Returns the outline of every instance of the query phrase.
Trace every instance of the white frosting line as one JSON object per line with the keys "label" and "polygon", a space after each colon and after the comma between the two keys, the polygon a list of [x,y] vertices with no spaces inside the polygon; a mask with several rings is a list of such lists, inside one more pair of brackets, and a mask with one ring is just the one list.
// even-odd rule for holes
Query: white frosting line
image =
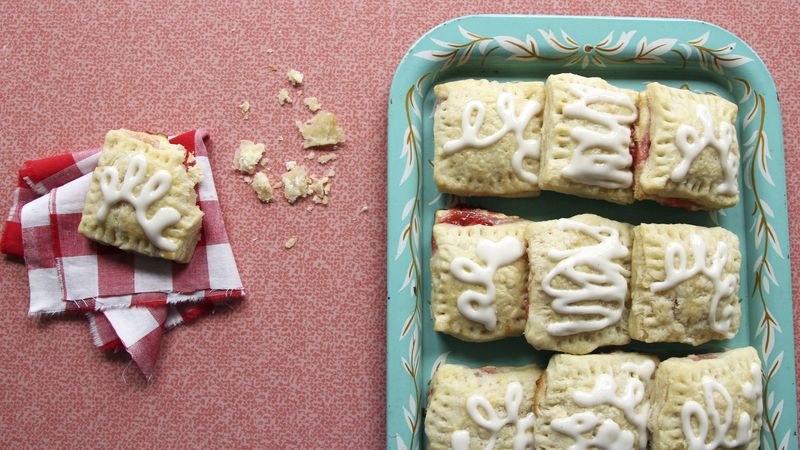
{"label": "white frosting line", "polygon": [[[704,376],[702,380],[705,408],[697,402],[690,400],[684,403],[681,410],[682,431],[688,442],[688,450],[713,450],[719,448],[737,448],[748,443],[752,438],[754,422],[746,411],[741,413],[736,424],[736,439],[728,439],[726,435],[733,424],[733,414],[734,402],[729,392],[725,387],[710,376]],[[754,362],[751,366],[752,381],[747,381],[742,384],[743,397],[756,403],[756,413],[760,415],[762,410],[761,399],[762,391],[760,366]],[[723,398],[725,405],[725,410],[722,418],[717,410],[715,398]],[[710,442],[706,443],[709,432],[709,418],[713,427],[714,433]],[[698,434],[694,431],[693,418],[698,426]]]}
{"label": "white frosting line", "polygon": [[[591,392],[576,392],[574,396],[575,401],[579,406],[588,407],[604,404],[616,407],[622,410],[629,423],[636,427],[639,438],[639,448],[644,450],[647,446],[647,422],[650,405],[645,398],[645,385],[643,380],[649,380],[655,370],[655,363],[651,360],[646,360],[639,364],[628,362],[624,363],[621,367],[623,371],[629,371],[632,375],[627,380],[622,395],[617,396],[617,385],[612,375],[602,374],[597,377],[595,386]],[[635,411],[638,405],[642,405],[638,412]]]}
{"label": "white frosting line", "polygon": [[[578,84],[570,84],[570,90],[579,98],[564,106],[563,113],[567,118],[584,120],[609,130],[605,132],[593,128],[577,126],[570,131],[571,137],[577,141],[577,145],[567,166],[562,170],[562,174],[574,182],[611,189],[628,188],[632,186],[633,177],[631,169],[633,159],[630,154],[631,134],[630,125],[637,119],[637,107],[626,93],[616,92]],[[630,114],[613,114],[590,108],[590,104],[609,103],[630,109]],[[586,153],[592,149],[602,149],[602,153]]]}
{"label": "white frosting line", "polygon": [[[633,448],[635,437],[629,430],[622,430],[616,422],[608,418],[601,422],[597,416],[590,412],[581,412],[566,418],[555,419],[551,423],[552,428],[556,431],[571,437],[576,440],[569,450],[586,450],[598,448],[606,450],[625,450]],[[583,434],[591,432],[596,429],[591,438],[585,438]]]}
{"label": "white frosting line", "polygon": [[165,170],[160,170],[153,174],[142,187],[138,196],[133,193],[134,188],[141,184],[146,176],[148,163],[144,155],[138,154],[132,157],[127,169],[124,179],[120,187],[119,173],[115,167],[111,166],[103,167],[99,177],[101,191],[103,195],[103,203],[94,215],[98,221],[105,222],[110,208],[119,201],[126,201],[134,207],[136,219],[147,237],[154,246],[165,251],[174,251],[178,248],[175,243],[161,235],[164,229],[178,222],[181,218],[180,214],[176,209],[169,207],[163,207],[158,209],[151,219],[146,217],[147,211],[152,204],[166,195],[172,185],[172,176]]}
{"label": "white frosting line", "polygon": [[687,268],[687,257],[686,250],[680,242],[671,242],[667,245],[664,258],[666,276],[663,281],[652,283],[651,292],[655,293],[671,289],[699,274],[705,275],[713,282],[714,292],[709,311],[709,323],[713,330],[722,333],[727,332],[730,328],[735,309],[732,305],[725,306],[721,313],[721,319],[717,317],[719,304],[721,298],[733,295],[736,282],[736,276],[732,274],[722,279],[722,273],[728,258],[728,248],[725,242],[719,241],[710,266],[706,266],[706,247],[702,237],[693,232],[689,238],[694,260],[693,266]]}
{"label": "white frosting line", "polygon": [[[523,399],[523,391],[520,383],[515,381],[508,384],[505,396],[505,405],[506,417],[502,418],[498,417],[490,402],[483,396],[476,394],[469,397],[467,401],[467,412],[475,423],[492,433],[484,450],[493,450],[497,436],[501,429],[508,425],[516,425],[516,434],[513,442],[514,450],[534,450],[534,440],[532,429],[535,420],[532,412],[521,418],[519,416],[519,409]],[[457,430],[451,436],[451,449],[456,450],[465,450],[469,448],[469,432],[465,430]]]}
{"label": "white frosting line", "polygon": [[716,187],[717,194],[734,195],[738,193],[737,175],[739,164],[739,158],[730,151],[734,137],[734,129],[732,125],[726,122],[720,124],[719,132],[720,138],[715,138],[715,129],[710,111],[706,105],[698,104],[696,108],[697,115],[703,124],[703,133],[702,138],[696,129],[686,124],[680,125],[677,131],[675,143],[682,155],[682,160],[669,176],[671,180],[677,182],[685,178],[691,165],[697,157],[706,147],[711,146],[716,150],[719,157],[724,180]]}
{"label": "white frosting line", "polygon": [[486,290],[485,294],[470,289],[462,293],[457,300],[457,306],[460,313],[468,319],[482,324],[487,330],[492,331],[496,329],[496,313],[493,305],[496,299],[496,290],[494,282],[494,276],[498,268],[512,263],[524,255],[525,248],[520,240],[512,236],[507,236],[498,242],[485,239],[480,240],[476,249],[477,256],[487,264],[485,268],[466,257],[458,257],[451,262],[450,271],[455,278],[465,283],[482,285]]}
{"label": "white frosting line", "polygon": [[[482,101],[472,100],[467,103],[462,114],[462,136],[458,139],[449,141],[444,144],[443,150],[446,155],[452,154],[465,148],[483,148],[495,144],[509,132],[513,130],[518,146],[511,160],[512,168],[518,178],[529,183],[538,183],[538,175],[523,169],[523,158],[539,158],[540,143],[538,139],[525,139],[523,135],[526,127],[532,118],[541,111],[541,105],[536,100],[530,100],[525,103],[519,116],[515,114],[515,99],[509,92],[502,92],[498,97],[496,104],[497,111],[504,125],[490,137],[478,138],[478,132],[483,124],[486,110]],[[475,121],[471,122],[473,113],[477,113]]]}
{"label": "white frosting line", "polygon": [[[603,329],[620,321],[628,285],[626,278],[630,273],[623,266],[613,261],[628,256],[629,250],[621,243],[618,230],[607,226],[592,226],[570,219],[560,219],[557,226],[563,230],[576,230],[597,240],[597,244],[563,250],[551,249],[548,254],[550,259],[558,262],[543,279],[542,288],[546,294],[553,298],[550,307],[559,314],[601,317],[582,320],[569,320],[547,325],[548,333],[555,336],[564,336]],[[551,283],[560,276],[580,287],[577,289],[561,289],[553,287]],[[579,305],[580,302],[597,301],[610,302],[612,306],[598,305]],[[581,267],[589,267],[593,272],[577,270]]]}

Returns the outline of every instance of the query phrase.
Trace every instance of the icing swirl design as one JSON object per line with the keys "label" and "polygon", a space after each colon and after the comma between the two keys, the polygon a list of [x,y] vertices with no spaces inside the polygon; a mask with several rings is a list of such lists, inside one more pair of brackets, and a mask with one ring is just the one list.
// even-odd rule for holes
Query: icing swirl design
{"label": "icing swirl design", "polygon": [[[548,333],[555,336],[565,336],[583,332],[600,330],[616,323],[620,320],[628,286],[626,278],[631,273],[613,259],[628,257],[629,251],[621,242],[618,230],[607,226],[591,226],[572,219],[560,219],[557,224],[561,230],[576,230],[597,240],[597,244],[564,250],[551,249],[548,254],[549,259],[558,262],[542,280],[542,290],[553,299],[550,307],[559,314],[601,317],[581,320],[572,320],[549,324],[547,328]],[[579,287],[578,289],[561,289],[553,287],[551,283],[560,275]],[[600,301],[612,303],[612,307],[598,304],[586,305],[576,304],[589,301]],[[578,267],[589,267],[591,272],[579,270]]]}
{"label": "icing swirl design", "polygon": [[[503,126],[489,137],[478,138],[478,132],[483,124],[486,111],[484,104],[478,100],[472,100],[467,103],[462,114],[462,136],[458,139],[446,142],[443,147],[444,153],[448,155],[466,148],[483,148],[495,144],[508,133],[513,131],[518,145],[511,162],[514,173],[522,180],[529,183],[538,183],[538,175],[523,169],[523,158],[539,158],[540,144],[539,139],[525,139],[523,135],[527,125],[534,116],[541,111],[541,105],[536,100],[530,100],[525,103],[519,116],[515,114],[515,99],[509,92],[502,92],[498,97],[496,104],[497,112],[503,122]],[[472,116],[476,112],[476,120],[472,123]]]}
{"label": "icing swirl design", "polygon": [[[685,402],[681,410],[682,430],[688,442],[688,450],[713,450],[719,448],[737,448],[749,442],[752,438],[754,424],[750,415],[745,411],[740,414],[736,423],[736,438],[728,439],[726,435],[733,424],[733,399],[725,387],[711,377],[705,375],[702,379],[702,384],[706,408],[692,400]],[[744,397],[756,403],[756,413],[761,414],[761,399],[762,391],[760,366],[756,363],[752,363],[751,368],[752,381],[745,382],[742,387]],[[721,418],[716,406],[715,394],[722,398],[725,403],[724,417]],[[709,418],[713,426],[714,432],[711,442],[707,443],[709,431]],[[694,433],[693,418],[698,425],[698,434]]]}
{"label": "icing swirl design", "polygon": [[173,251],[177,250],[177,244],[162,236],[163,230],[179,221],[181,216],[177,210],[171,207],[161,207],[151,218],[147,219],[147,211],[152,204],[166,195],[171,187],[172,177],[168,171],[160,170],[153,174],[142,187],[138,196],[134,194],[133,190],[144,181],[147,171],[147,160],[143,154],[135,154],[130,161],[123,181],[120,187],[119,173],[114,166],[103,166],[99,179],[100,188],[103,196],[103,203],[94,215],[99,222],[105,222],[110,209],[115,204],[121,201],[126,201],[134,207],[136,220],[151,243],[158,248],[164,251]]}
{"label": "icing swirl design", "polygon": [[[630,153],[631,135],[630,125],[637,119],[637,107],[626,93],[616,92],[578,84],[570,84],[570,91],[579,97],[563,107],[564,117],[583,120],[610,130],[605,132],[592,128],[577,126],[570,131],[570,136],[578,142],[568,165],[562,171],[563,175],[575,182],[611,189],[628,188],[632,187],[633,177],[631,169],[633,159]],[[590,106],[601,102],[621,106],[630,110],[630,114],[614,114],[590,108]],[[587,153],[591,149],[602,149],[604,153]]]}
{"label": "icing swirl design", "polygon": [[719,303],[722,298],[733,295],[737,280],[735,275],[730,274],[723,279],[722,274],[728,259],[728,245],[724,242],[718,242],[717,248],[712,258],[711,266],[706,266],[706,245],[702,238],[697,233],[692,233],[689,237],[694,263],[692,267],[687,267],[687,257],[686,250],[680,242],[669,242],[665,252],[665,268],[666,276],[663,281],[652,283],[650,288],[653,293],[669,290],[699,274],[705,275],[713,282],[714,292],[709,311],[709,322],[712,329],[717,332],[724,333],[729,331],[735,310],[732,305],[725,306],[722,310],[720,319],[718,316]]}
{"label": "icing swirl design", "polygon": [[[515,381],[508,384],[505,395],[505,404],[506,418],[498,417],[493,407],[485,397],[476,394],[469,397],[467,401],[467,410],[470,417],[481,427],[491,432],[491,436],[484,450],[493,450],[497,435],[502,428],[508,425],[516,425],[516,434],[513,441],[513,450],[533,450],[534,444],[532,429],[534,422],[534,416],[532,412],[521,418],[519,416],[519,409],[523,399],[523,393],[521,384]],[[456,450],[465,450],[469,449],[470,436],[468,430],[457,430],[451,436],[451,449]]]}
{"label": "icing swirl design", "polygon": [[[607,405],[621,409],[627,421],[636,428],[639,439],[638,448],[644,450],[647,446],[647,421],[650,404],[645,398],[645,389],[644,380],[649,380],[655,370],[655,363],[651,360],[646,360],[638,364],[626,361],[622,366],[622,370],[631,373],[621,395],[617,395],[617,384],[613,375],[607,374],[599,375],[591,392],[575,392],[574,399],[577,405],[584,407]],[[593,412],[580,412],[566,418],[552,420],[551,425],[554,430],[571,437],[576,441],[570,450],[581,450],[595,448],[600,448],[610,450],[633,449],[636,437],[630,430],[622,430],[619,424],[608,418],[602,421]],[[598,428],[591,438],[581,436],[594,430]]]}
{"label": "icing swirl design", "polygon": [[739,165],[739,158],[730,151],[734,137],[734,127],[729,123],[725,122],[720,124],[719,131],[720,138],[715,138],[715,129],[710,111],[706,105],[698,104],[695,111],[703,124],[703,133],[702,138],[696,129],[686,124],[680,125],[677,131],[675,143],[682,155],[682,160],[670,175],[670,179],[675,182],[682,181],[686,176],[691,165],[697,157],[709,145],[716,150],[719,157],[724,180],[716,187],[717,194],[732,195],[738,194],[737,176]]}
{"label": "icing swirl design", "polygon": [[487,239],[480,239],[476,249],[477,256],[487,264],[485,268],[466,257],[458,257],[451,262],[450,271],[455,278],[465,283],[482,285],[486,290],[485,294],[470,289],[462,293],[457,300],[457,306],[460,313],[468,319],[482,324],[487,330],[492,331],[496,329],[496,314],[493,304],[496,298],[496,288],[494,282],[494,276],[498,268],[512,263],[524,255],[525,247],[518,238],[511,236],[506,236],[497,243]]}
{"label": "icing swirl design", "polygon": [[[612,450],[633,449],[635,437],[632,432],[620,428],[619,424],[610,419],[606,419],[601,422],[597,416],[589,412],[575,414],[567,418],[555,419],[550,423],[553,429],[574,439],[575,443],[568,450],[586,450],[598,448],[606,450]],[[584,438],[584,434],[596,429],[591,438]]]}

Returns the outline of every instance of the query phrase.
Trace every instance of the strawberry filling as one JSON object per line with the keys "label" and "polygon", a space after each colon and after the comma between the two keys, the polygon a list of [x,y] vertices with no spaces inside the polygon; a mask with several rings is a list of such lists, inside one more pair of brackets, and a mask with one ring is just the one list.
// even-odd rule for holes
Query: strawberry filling
{"label": "strawberry filling", "polygon": [[[450,224],[460,226],[471,226],[476,225],[491,226],[513,222],[517,219],[509,217],[502,214],[489,212],[481,209],[465,207],[457,207],[450,209],[446,215],[440,219],[435,220],[437,224]],[[437,247],[434,237],[431,238],[432,251],[436,251]]]}
{"label": "strawberry filling", "polygon": [[461,226],[469,226],[476,225],[493,226],[503,222],[498,217],[484,210],[464,208],[457,208],[449,210],[448,214],[441,218],[438,222],[439,223],[451,224]]}
{"label": "strawberry filling", "polygon": [[678,198],[666,198],[653,196],[649,198],[655,201],[660,204],[667,206],[686,209],[692,211],[700,210],[703,209],[702,206],[695,202],[688,199]]}
{"label": "strawberry filling", "polygon": [[481,371],[489,374],[493,374],[497,373],[497,367],[495,366],[484,366],[478,369]]}
{"label": "strawberry filling", "polygon": [[716,359],[720,356],[719,355],[715,353],[711,353],[709,354],[689,355],[689,359],[696,361],[707,360]]}
{"label": "strawberry filling", "polygon": [[644,136],[642,140],[637,142],[633,143],[631,149],[631,155],[633,159],[633,166],[636,170],[642,166],[649,156],[650,144],[649,134]]}

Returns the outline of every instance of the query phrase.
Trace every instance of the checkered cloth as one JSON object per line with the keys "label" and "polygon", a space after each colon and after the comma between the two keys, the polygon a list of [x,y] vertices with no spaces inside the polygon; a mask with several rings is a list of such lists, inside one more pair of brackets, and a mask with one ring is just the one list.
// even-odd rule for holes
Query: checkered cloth
{"label": "checkered cloth", "polygon": [[163,331],[212,310],[215,303],[243,297],[243,289],[226,233],[204,142],[208,135],[204,130],[196,130],[171,138],[171,142],[183,145],[203,168],[205,178],[198,184],[198,203],[204,213],[202,235],[191,262],[184,264],[128,253],[115,248],[93,243],[76,232],[93,171],[99,158],[99,149],[77,152],[25,163],[20,172],[14,202],[0,241],[0,252],[24,257],[30,285],[30,315],[73,313],[88,313],[95,344],[104,350],[127,350],[147,378],[152,376]]}

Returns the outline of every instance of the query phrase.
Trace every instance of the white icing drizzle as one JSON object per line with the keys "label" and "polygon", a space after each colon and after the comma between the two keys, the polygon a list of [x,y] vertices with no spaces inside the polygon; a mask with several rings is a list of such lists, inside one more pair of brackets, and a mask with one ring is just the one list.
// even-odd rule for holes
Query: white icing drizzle
{"label": "white icing drizzle", "polygon": [[696,129],[686,124],[679,125],[676,136],[676,145],[683,157],[679,164],[670,175],[671,180],[677,182],[685,178],[691,165],[699,154],[709,145],[717,151],[719,157],[724,180],[716,187],[717,194],[734,195],[738,193],[737,175],[739,164],[739,158],[730,151],[734,137],[734,127],[729,123],[725,122],[720,124],[719,131],[720,138],[715,138],[715,129],[710,111],[706,105],[698,104],[696,108],[697,115],[703,124],[703,136],[701,137]]}
{"label": "white icing drizzle", "polygon": [[[508,384],[505,396],[505,404],[506,418],[498,417],[493,407],[485,397],[476,394],[469,397],[467,401],[467,410],[470,417],[481,427],[491,432],[492,434],[484,450],[493,450],[497,436],[501,429],[508,425],[516,425],[516,431],[513,443],[513,450],[534,450],[534,440],[532,429],[535,420],[532,411],[520,419],[519,410],[523,397],[522,385],[515,381]],[[456,450],[468,450],[470,437],[468,430],[456,430],[451,436],[451,449]]]}
{"label": "white icing drizzle", "polygon": [[[746,411],[741,413],[736,424],[736,439],[728,439],[726,435],[733,424],[733,412],[734,404],[730,394],[724,386],[709,376],[702,377],[702,383],[706,408],[692,400],[685,402],[681,410],[682,430],[688,442],[688,450],[713,450],[719,448],[736,448],[748,443],[752,439],[753,427],[756,423]],[[761,399],[762,394],[761,373],[760,365],[752,362],[751,367],[752,381],[747,381],[742,384],[742,391],[745,398],[754,402],[756,406],[756,414],[760,415],[763,407]],[[715,393],[725,401],[725,410],[722,419],[716,407]],[[709,432],[709,418],[714,429],[714,433],[710,442],[706,443]],[[699,432],[695,434],[692,422],[694,418],[697,423]]]}
{"label": "white icing drizzle", "polygon": [[[598,448],[606,450],[628,450],[633,448],[635,437],[629,430],[622,430],[618,424],[610,419],[606,419],[601,422],[599,418],[590,412],[575,413],[570,417],[552,420],[551,425],[554,430],[573,438],[576,442],[567,450],[586,450]],[[591,438],[585,438],[583,434],[591,432],[594,428],[598,428]]]}
{"label": "white icing drizzle", "polygon": [[763,411],[763,405],[761,400],[763,393],[763,388],[761,380],[761,367],[759,363],[751,363],[751,372],[752,382],[745,382],[743,385],[743,393],[744,397],[755,402],[756,406],[755,417],[760,417]]}
{"label": "white icing drizzle", "polygon": [[[720,333],[728,332],[736,309],[730,305],[725,306],[722,310],[720,319],[717,315],[720,300],[724,297],[728,297],[734,294],[736,279],[735,275],[730,274],[722,280],[722,273],[728,259],[728,248],[725,242],[719,241],[710,266],[706,266],[706,245],[702,238],[696,233],[692,233],[689,238],[694,260],[694,265],[687,268],[687,255],[684,246],[678,242],[672,242],[668,244],[665,254],[665,268],[666,276],[663,281],[652,283],[651,292],[655,293],[671,289],[699,274],[707,276],[713,283],[714,291],[709,312],[709,322],[712,329]],[[677,256],[677,266],[675,262]]]}
{"label": "white icing drizzle", "polygon": [[[637,119],[637,107],[626,93],[616,92],[578,84],[570,84],[570,91],[579,97],[578,99],[564,106],[563,113],[568,118],[585,120],[609,130],[604,132],[586,127],[575,127],[570,132],[571,137],[578,142],[568,165],[561,171],[563,175],[575,182],[612,189],[631,187],[633,179],[631,170],[632,158],[630,154],[631,134],[630,125]],[[630,109],[630,114],[614,114],[593,109],[589,106],[600,102],[609,103]],[[591,149],[603,149],[604,153],[585,153]]]}
{"label": "white icing drizzle", "polygon": [[[603,317],[583,320],[572,320],[549,324],[547,328],[548,333],[555,336],[565,336],[583,332],[600,330],[616,323],[620,320],[627,290],[627,282],[625,278],[630,273],[622,265],[613,261],[617,258],[625,258],[630,251],[621,243],[618,230],[607,226],[591,226],[572,219],[560,219],[557,224],[560,229],[577,230],[599,241],[599,243],[567,250],[549,250],[548,257],[553,261],[559,261],[542,281],[542,287],[545,293],[553,298],[551,309],[560,314],[565,314]],[[557,276],[562,276],[580,287],[578,289],[557,289],[550,284]],[[613,306],[575,304],[588,301],[599,301],[610,302]],[[583,266],[591,268],[594,272],[585,272],[577,269]]]}
{"label": "white icing drizzle", "polygon": [[[534,116],[541,111],[541,106],[538,101],[532,100],[526,101],[519,116],[515,112],[515,99],[509,92],[501,92],[496,103],[497,112],[503,122],[503,126],[496,132],[490,136],[482,138],[478,138],[478,132],[483,124],[486,110],[482,101],[472,100],[467,103],[462,114],[462,136],[458,139],[449,141],[444,144],[443,148],[444,154],[451,154],[466,148],[483,148],[495,144],[508,133],[513,131],[518,145],[511,162],[513,170],[519,179],[529,183],[538,183],[538,175],[523,169],[523,158],[539,158],[540,144],[539,139],[525,139],[523,135],[527,125]],[[473,113],[477,113],[475,121],[471,122]]]}
{"label": "white icing drizzle", "polygon": [[138,197],[134,194],[133,189],[144,181],[147,171],[147,161],[144,155],[138,154],[131,158],[123,181],[120,187],[119,173],[115,167],[111,166],[103,167],[99,180],[101,191],[103,195],[103,203],[94,215],[98,221],[104,222],[111,207],[119,201],[126,201],[134,207],[136,219],[147,237],[154,246],[165,251],[174,251],[178,248],[175,243],[161,235],[165,228],[178,222],[181,217],[179,212],[171,207],[163,207],[158,209],[151,219],[147,219],[147,211],[152,204],[166,195],[172,185],[172,177],[168,171],[160,170],[153,174],[142,187]]}
{"label": "white icing drizzle", "polygon": [[496,313],[493,305],[496,298],[496,290],[494,282],[494,276],[498,268],[512,263],[524,255],[525,249],[521,241],[514,236],[506,236],[497,243],[487,239],[480,239],[476,249],[477,256],[487,264],[485,268],[466,257],[458,257],[451,262],[450,270],[455,278],[465,283],[482,285],[486,290],[485,294],[470,289],[462,293],[457,300],[457,306],[460,313],[468,319],[482,324],[487,330],[492,331],[496,329]]}
{"label": "white icing drizzle", "polygon": [[[644,450],[647,446],[647,421],[650,405],[645,398],[645,387],[644,380],[650,380],[655,369],[655,363],[651,360],[646,360],[638,364],[629,361],[621,365],[622,370],[632,373],[625,383],[622,395],[617,396],[617,384],[612,374],[602,374],[597,377],[594,388],[591,392],[575,392],[574,397],[576,404],[583,407],[589,407],[604,404],[616,407],[622,410],[628,422],[636,427],[639,438],[639,448]],[[641,405],[639,412],[635,409]]]}

